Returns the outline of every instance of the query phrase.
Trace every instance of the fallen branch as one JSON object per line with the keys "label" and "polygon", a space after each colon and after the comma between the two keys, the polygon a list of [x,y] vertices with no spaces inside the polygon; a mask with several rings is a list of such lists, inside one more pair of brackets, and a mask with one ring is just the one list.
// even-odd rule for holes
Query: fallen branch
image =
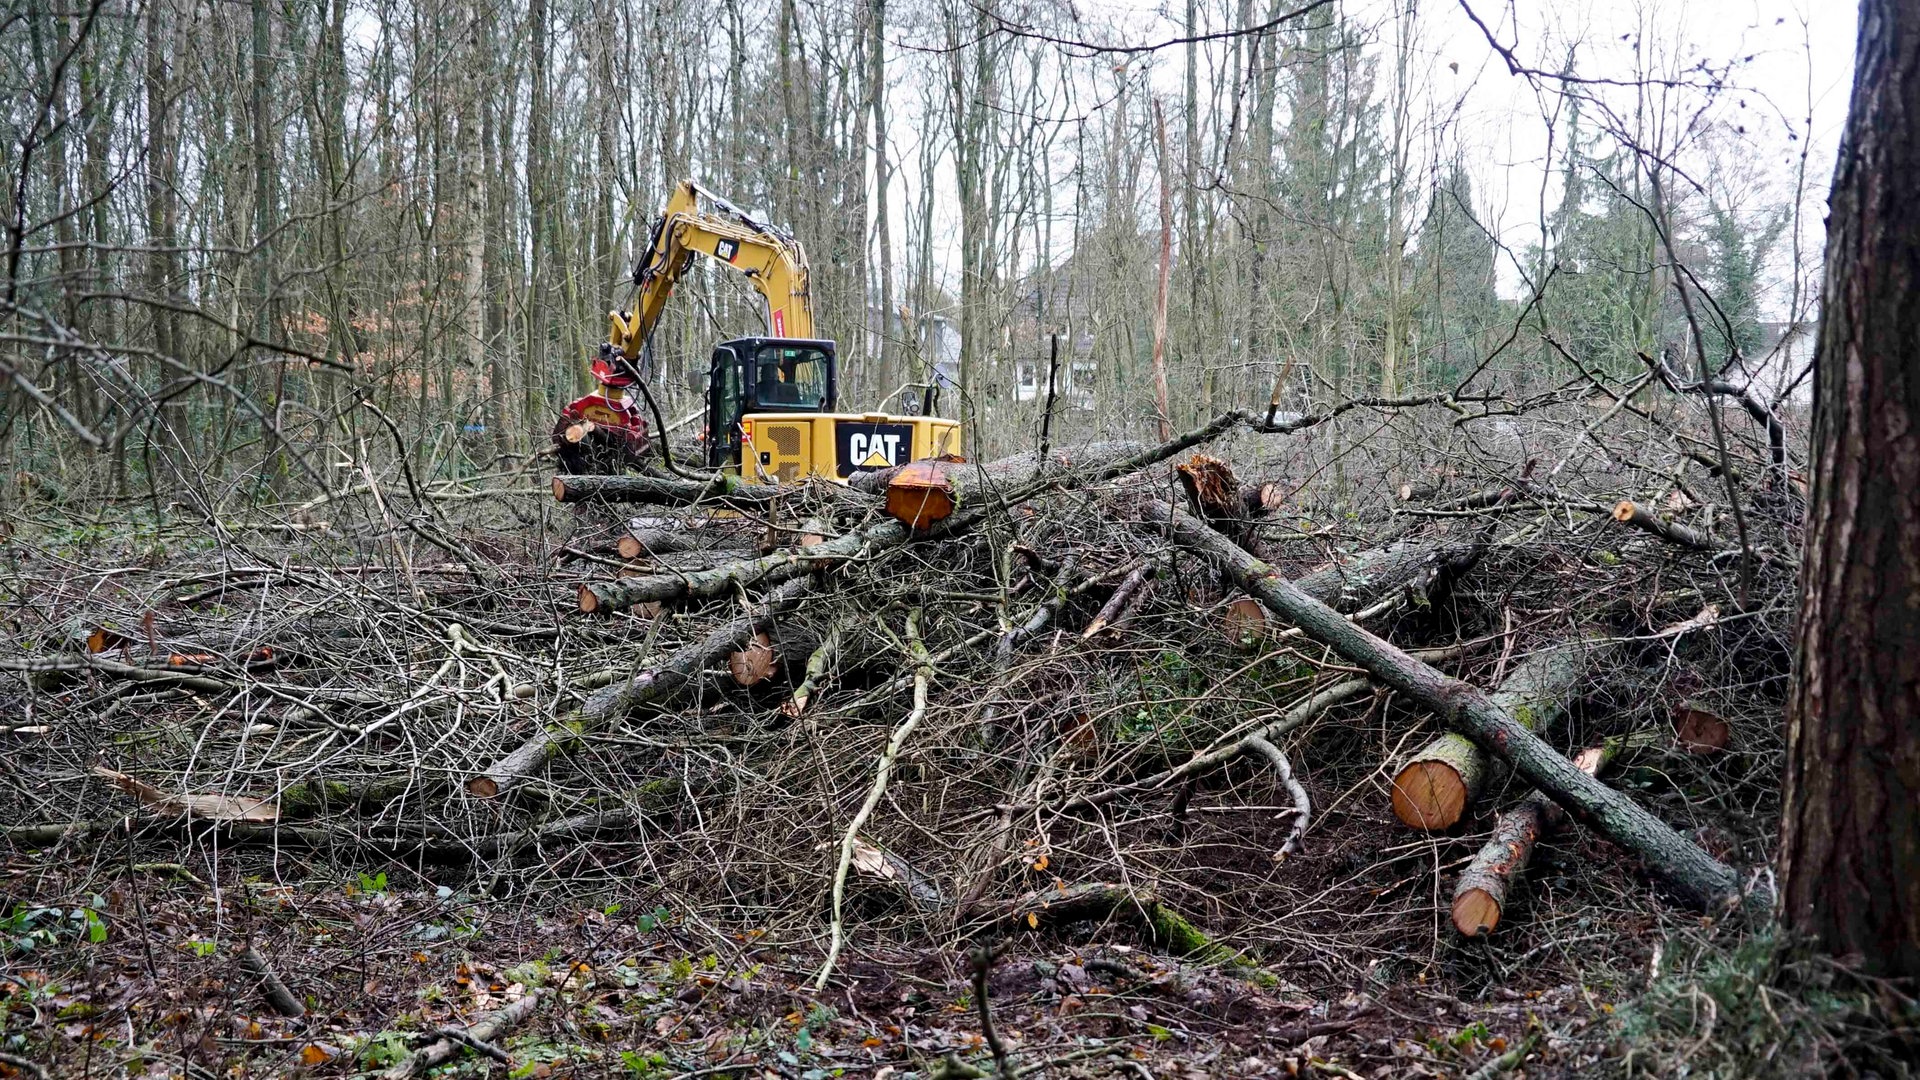
{"label": "fallen branch", "polygon": [[1155,504],[1148,512],[1171,526],[1174,539],[1182,546],[1223,566],[1242,587],[1341,656],[1445,719],[1446,723],[1511,764],[1519,774],[1569,810],[1575,818],[1635,854],[1683,900],[1705,911],[1726,910],[1741,898],[1738,875],[1626,797],[1586,775],[1474,687],[1442,673],[1357,626],[1326,605],[1307,596],[1271,566],[1253,557],[1190,515]]}
{"label": "fallen branch", "polygon": [[1287,838],[1276,854],[1276,859],[1283,860],[1296,851],[1311,819],[1311,804],[1309,795],[1293,774],[1290,760],[1274,744],[1260,734],[1254,734],[1242,741],[1248,749],[1265,757],[1274,767],[1281,781],[1294,801],[1295,809]]}
{"label": "fallen branch", "polygon": [[907,615],[906,634],[909,651],[915,666],[913,704],[908,716],[894,730],[877,763],[874,779],[867,797],[845,832],[832,888],[832,917],[830,949],[814,984],[816,992],[824,989],[842,948],[844,935],[843,907],[846,878],[853,856],[858,833],[884,794],[892,768],[907,739],[920,724],[927,711],[929,685],[932,674],[932,664],[921,637],[919,625],[920,613],[917,608]]}
{"label": "fallen branch", "polygon": [[1005,905],[1001,917],[1016,930],[1038,930],[1042,925],[1123,917],[1138,923],[1155,945],[1174,955],[1245,968],[1258,967],[1250,959],[1219,943],[1150,891],[1107,882],[1089,882],[1063,888],[1053,887],[1036,890]]}
{"label": "fallen branch", "polygon": [[804,548],[776,552],[763,557],[699,571],[661,573],[580,585],[578,601],[581,612],[609,614],[646,602],[677,603],[730,595],[736,591],[788,582],[822,568],[861,557],[873,550],[896,546],[912,538],[911,530],[897,521],[883,520],[853,533]]}
{"label": "fallen branch", "polygon": [[1615,521],[1639,529],[1667,542],[1699,551],[1717,552],[1729,549],[1710,535],[1683,525],[1665,520],[1631,500],[1621,500],[1613,509],[1612,516]]}
{"label": "fallen branch", "polygon": [[742,641],[771,625],[772,620],[811,591],[812,582],[804,578],[786,582],[765,597],[757,611],[736,618],[675,652],[656,668],[593,693],[570,717],[547,726],[466,782],[468,792],[478,798],[495,799],[537,775],[554,757],[570,750],[584,736],[614,724],[640,705],[664,700],[693,685],[704,670],[724,660]]}
{"label": "fallen branch", "polygon": [[795,493],[796,487],[747,483],[736,475],[721,473],[704,480],[688,480],[645,475],[554,475],[551,482],[553,497],[562,504],[596,500],[611,502],[682,506],[709,503],[737,508],[759,509]]}
{"label": "fallen branch", "polygon": [[486,1046],[530,1017],[548,993],[545,988],[534,988],[520,999],[470,1025],[457,1033],[450,1031],[429,1045],[414,1051],[383,1073],[385,1080],[406,1080],[452,1060],[461,1047],[479,1045]]}
{"label": "fallen branch", "polygon": [[274,1011],[287,1018],[298,1018],[304,1016],[306,1012],[304,1005],[289,989],[264,956],[254,946],[248,945],[239,956],[243,967],[258,980],[264,998]]}

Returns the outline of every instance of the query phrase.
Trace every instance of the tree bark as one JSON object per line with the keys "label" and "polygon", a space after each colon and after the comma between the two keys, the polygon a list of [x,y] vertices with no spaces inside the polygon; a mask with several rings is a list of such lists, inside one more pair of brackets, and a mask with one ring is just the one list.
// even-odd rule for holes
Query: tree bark
{"label": "tree bark", "polygon": [[1722,544],[1706,533],[1662,518],[1631,500],[1621,500],[1611,513],[1615,521],[1637,528],[1670,543],[1695,550],[1715,552],[1727,549],[1729,545]]}
{"label": "tree bark", "polygon": [[1811,492],[1793,685],[1789,700],[1781,874],[1783,919],[1836,954],[1856,954],[1871,973],[1920,976],[1920,555],[1920,278],[1920,9],[1890,0],[1867,0],[1861,5],[1855,80],[1849,118],[1833,186],[1816,370]]}
{"label": "tree bark", "polygon": [[1481,543],[1465,540],[1442,541],[1431,544],[1401,544],[1366,550],[1342,562],[1331,563],[1302,577],[1296,584],[1303,592],[1342,613],[1355,611],[1399,591],[1429,592],[1436,586],[1470,569],[1485,549]]}
{"label": "tree bark", "polygon": [[1176,543],[1223,566],[1243,589],[1369,674],[1446,718],[1447,723],[1499,757],[1580,820],[1636,855],[1684,901],[1710,913],[1728,909],[1739,899],[1739,876],[1636,804],[1587,775],[1495,705],[1488,695],[1397,649],[1306,594],[1271,567],[1241,549],[1191,515],[1154,506],[1149,511],[1170,525]]}

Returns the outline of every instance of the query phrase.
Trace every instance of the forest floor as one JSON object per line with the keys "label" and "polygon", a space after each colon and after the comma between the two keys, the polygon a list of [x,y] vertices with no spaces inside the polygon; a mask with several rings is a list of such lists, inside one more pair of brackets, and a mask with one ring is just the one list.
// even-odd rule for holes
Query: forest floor
{"label": "forest floor", "polygon": [[[1327,650],[1267,625],[1250,641],[1206,566],[1155,541],[1138,507],[1169,495],[1164,473],[1057,489],[970,535],[862,552],[781,619],[772,678],[739,687],[740,657],[696,666],[687,692],[586,728],[509,795],[476,797],[471,780],[547,723],[586,715],[598,688],[660,673],[753,602],[745,586],[598,619],[574,611],[580,586],[601,580],[690,581],[848,512],[836,499],[765,519],[679,516],[632,526],[620,507],[555,505],[541,477],[525,474],[361,493],[239,520],[160,525],[142,508],[20,504],[1,547],[9,642],[0,675],[5,841],[0,847],[0,1076],[348,1076],[358,1075],[894,1078],[992,1075],[996,1035],[1009,1077],[1791,1075],[1839,1062],[1884,1069],[1889,1035],[1869,1019],[1879,988],[1777,941],[1766,924],[1706,916],[1669,901],[1631,854],[1571,826],[1543,842],[1496,933],[1462,938],[1448,919],[1454,879],[1527,786],[1498,776],[1452,830],[1408,830],[1388,805],[1394,767],[1440,725],[1390,692],[1364,691],[1276,737],[1312,799],[1311,830],[1286,858],[1295,806],[1268,766],[1251,756],[1075,814],[1062,801],[1152,777],[1355,672]],[[1726,553],[1687,551],[1618,524],[1563,487],[1467,514],[1408,515],[1379,487],[1337,501],[1299,484],[1257,538],[1279,570],[1296,579],[1382,544],[1497,538],[1446,592],[1391,597],[1356,618],[1480,686],[1569,635],[1605,631],[1627,651],[1583,689],[1552,738],[1569,751],[1610,737],[1655,732],[1609,780],[1762,889],[1772,842],[1795,525],[1749,505],[1759,569],[1738,585]],[[612,541],[667,526],[712,537],[689,551],[625,560]],[[1732,738],[1712,754],[1674,740],[1680,706],[1723,718]],[[840,917],[847,944],[817,990],[836,923],[833,882],[844,839],[856,852]],[[891,740],[908,744],[863,830],[848,831]],[[1258,478],[1314,474],[1314,460],[1249,456],[1236,464]],[[1151,583],[1104,631],[1097,622],[1143,566]],[[831,656],[813,704],[793,700],[809,658]],[[1102,911],[1076,903],[1093,886],[1126,898]],[[304,1015],[269,1004],[269,968]]]}

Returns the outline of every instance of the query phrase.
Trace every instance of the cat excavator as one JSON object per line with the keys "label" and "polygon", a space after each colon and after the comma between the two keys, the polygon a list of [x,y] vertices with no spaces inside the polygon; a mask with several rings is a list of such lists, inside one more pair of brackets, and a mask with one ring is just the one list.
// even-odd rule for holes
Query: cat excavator
{"label": "cat excavator", "polygon": [[789,483],[812,475],[844,482],[852,475],[926,458],[957,457],[962,447],[959,421],[933,417],[937,386],[925,386],[918,415],[839,412],[836,342],[815,336],[806,253],[792,233],[757,219],[711,191],[688,180],[679,184],[651,231],[649,240],[631,275],[636,294],[630,310],[609,311],[609,331],[590,368],[599,389],[565,406],[553,435],[562,467],[569,473],[608,473],[641,466],[652,442],[644,410],[632,391],[642,384],[651,338],[679,278],[702,256],[744,274],[765,300],[768,334],[725,341],[715,347],[709,363],[702,440],[706,467],[735,474],[748,483]]}

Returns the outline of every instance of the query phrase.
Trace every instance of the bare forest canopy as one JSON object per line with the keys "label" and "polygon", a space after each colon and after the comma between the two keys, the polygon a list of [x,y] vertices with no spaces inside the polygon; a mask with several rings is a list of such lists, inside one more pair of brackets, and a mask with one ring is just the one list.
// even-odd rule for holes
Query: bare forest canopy
{"label": "bare forest canopy", "polygon": [[[1282,408],[1296,413],[1366,392],[1537,391],[1578,379],[1621,388],[1647,375],[1638,353],[1761,372],[1765,399],[1804,396],[1819,213],[1805,214],[1828,172],[1805,27],[1740,15],[1741,31],[1655,9],[1559,24],[1454,6],[1190,4],[1166,16],[994,3],[623,4],[586,0],[458,5],[352,0],[299,4],[12,0],[0,25],[0,172],[7,184],[0,446],[17,469],[116,492],[204,486],[219,504],[350,483],[348,461],[392,458],[391,435],[362,401],[386,413],[424,477],[472,475],[516,464],[543,448],[557,408],[580,390],[608,308],[629,302],[628,267],[673,183],[691,177],[793,230],[811,254],[818,323],[843,346],[845,399],[863,409],[936,370],[958,385],[945,406],[972,421],[982,457],[1030,445],[1046,395],[1048,345],[1060,334],[1063,434],[1140,435],[1158,412],[1150,371],[1163,358],[1174,427],[1261,402],[1290,363]],[[758,299],[735,277],[694,274],[656,337],[653,386],[671,421],[695,408],[710,343],[763,328]]]}

